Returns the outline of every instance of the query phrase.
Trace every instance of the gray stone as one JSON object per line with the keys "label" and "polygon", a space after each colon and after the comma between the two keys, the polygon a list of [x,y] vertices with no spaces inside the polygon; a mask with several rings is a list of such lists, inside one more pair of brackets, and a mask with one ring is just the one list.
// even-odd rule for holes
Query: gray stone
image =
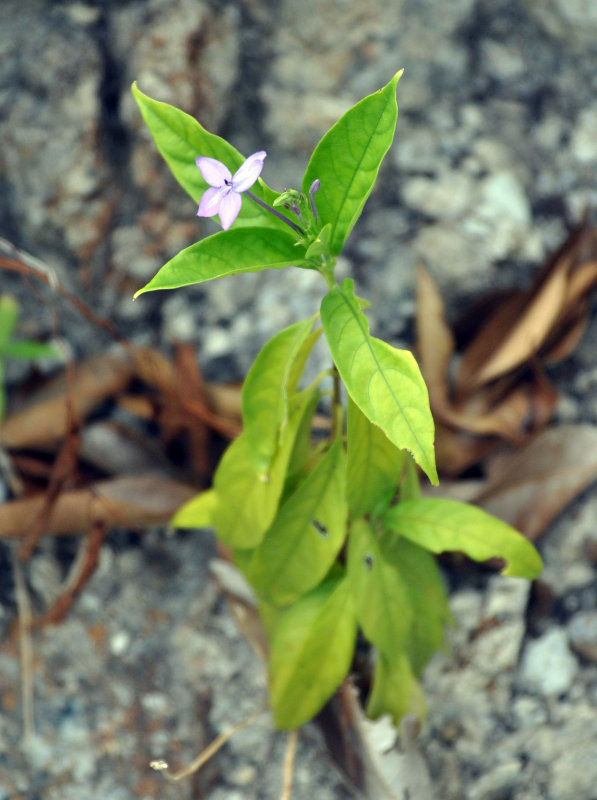
{"label": "gray stone", "polygon": [[580,611],[572,616],[568,624],[568,633],[570,640],[571,647],[577,654],[590,661],[597,662],[597,611],[593,610]]}
{"label": "gray stone", "polygon": [[561,628],[553,627],[537,640],[529,642],[524,649],[520,673],[520,680],[522,685],[529,690],[545,696],[555,696],[564,694],[569,691],[578,670],[578,662],[569,649],[567,633]]}

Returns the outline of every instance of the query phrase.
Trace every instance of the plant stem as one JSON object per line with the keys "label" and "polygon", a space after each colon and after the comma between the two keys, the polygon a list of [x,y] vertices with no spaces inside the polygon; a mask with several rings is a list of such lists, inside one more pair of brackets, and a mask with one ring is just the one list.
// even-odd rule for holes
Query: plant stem
{"label": "plant stem", "polygon": [[304,232],[301,228],[271,206],[256,196],[248,190],[243,193],[263,208],[271,213],[289,226],[297,233],[302,236]]}

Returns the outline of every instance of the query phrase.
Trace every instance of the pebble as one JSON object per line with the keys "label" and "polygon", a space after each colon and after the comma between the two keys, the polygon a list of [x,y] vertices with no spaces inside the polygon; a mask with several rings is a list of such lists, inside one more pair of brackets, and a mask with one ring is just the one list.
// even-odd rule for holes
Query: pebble
{"label": "pebble", "polygon": [[522,662],[520,672],[520,681],[525,688],[544,696],[559,696],[568,692],[578,671],[578,662],[569,649],[567,632],[561,628],[553,627],[538,639],[527,644],[523,652]]}
{"label": "pebble", "polygon": [[567,627],[572,649],[580,656],[597,664],[597,610],[588,610],[586,611],[580,611],[572,616]]}

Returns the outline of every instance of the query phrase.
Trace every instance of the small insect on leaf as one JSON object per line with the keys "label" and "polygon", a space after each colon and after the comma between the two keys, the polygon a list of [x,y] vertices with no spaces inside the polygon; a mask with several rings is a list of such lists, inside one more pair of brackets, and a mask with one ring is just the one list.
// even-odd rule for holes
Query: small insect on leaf
{"label": "small insect on leaf", "polygon": [[311,523],[320,535],[324,538],[329,538],[329,533],[327,528],[322,523],[315,519],[311,519]]}
{"label": "small insect on leaf", "polygon": [[367,570],[369,571],[373,568],[374,562],[374,558],[371,554],[367,553],[364,556],[364,562]]}

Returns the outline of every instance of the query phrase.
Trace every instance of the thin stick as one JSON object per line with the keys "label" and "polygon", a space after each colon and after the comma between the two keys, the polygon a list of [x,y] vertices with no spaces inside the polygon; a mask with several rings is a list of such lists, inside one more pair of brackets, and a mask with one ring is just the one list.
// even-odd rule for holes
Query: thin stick
{"label": "thin stick", "polygon": [[35,735],[34,714],[33,654],[33,650],[31,633],[32,619],[30,601],[23,573],[23,567],[13,548],[11,548],[15,586],[15,594],[18,611],[18,621],[21,674],[21,689],[23,713],[23,741],[25,752],[29,752],[33,743]]}
{"label": "thin stick", "polygon": [[291,800],[292,785],[297,741],[298,739],[298,729],[290,732],[288,737],[284,760],[283,771],[283,790],[280,800]]}
{"label": "thin stick", "polygon": [[237,732],[251,724],[266,708],[262,707],[243,722],[239,723],[217,737],[186,767],[176,773],[169,772],[167,761],[159,760],[150,762],[150,767],[163,773],[164,777],[173,782],[177,782],[190,775],[196,772]]}

